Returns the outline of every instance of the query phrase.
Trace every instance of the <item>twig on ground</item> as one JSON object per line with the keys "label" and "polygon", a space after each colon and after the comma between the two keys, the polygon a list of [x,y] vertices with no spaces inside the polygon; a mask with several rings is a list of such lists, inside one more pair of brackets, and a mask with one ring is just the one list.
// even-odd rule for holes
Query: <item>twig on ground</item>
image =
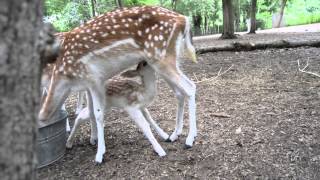
{"label": "twig on ground", "polygon": [[230,118],[231,116],[223,112],[219,113],[215,113],[211,114],[212,116],[224,118]]}
{"label": "twig on ground", "polygon": [[317,77],[320,77],[320,75],[316,73],[309,71],[304,70],[309,66],[309,57],[306,64],[301,70],[300,65],[299,59],[297,60],[298,66],[299,71],[305,73],[313,75]]}
{"label": "twig on ground", "polygon": [[195,73],[193,71],[193,75],[197,83],[199,81]]}
{"label": "twig on ground", "polygon": [[204,79],[199,81],[197,77],[196,78],[195,73],[194,75],[196,80],[196,82],[194,83],[199,84],[197,83],[211,82],[215,80],[219,77],[223,75],[229,71],[233,66],[233,63],[228,69],[221,73],[222,68],[221,67],[217,75],[217,76],[212,77],[208,78],[202,78]]}

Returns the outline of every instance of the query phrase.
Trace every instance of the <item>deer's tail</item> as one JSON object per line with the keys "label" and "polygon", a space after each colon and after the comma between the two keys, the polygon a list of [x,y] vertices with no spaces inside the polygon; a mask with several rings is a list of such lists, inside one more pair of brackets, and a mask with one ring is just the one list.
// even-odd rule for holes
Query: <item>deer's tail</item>
{"label": "deer's tail", "polygon": [[194,47],[192,43],[192,41],[191,26],[188,18],[189,17],[185,17],[186,21],[186,24],[184,34],[184,38],[185,48],[187,52],[188,57],[191,58],[192,61],[196,63],[197,63],[196,52]]}

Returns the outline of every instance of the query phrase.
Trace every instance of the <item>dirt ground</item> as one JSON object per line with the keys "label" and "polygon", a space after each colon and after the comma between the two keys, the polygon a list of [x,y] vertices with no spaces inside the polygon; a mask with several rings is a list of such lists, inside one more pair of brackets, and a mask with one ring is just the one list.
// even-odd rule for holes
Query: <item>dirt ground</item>
{"label": "dirt ground", "polygon": [[[298,58],[303,65],[309,59],[309,70],[320,74],[320,48],[304,48],[291,49],[271,49],[260,51],[207,53],[198,56],[200,62],[196,64],[185,60],[181,65],[183,72],[197,83],[197,112],[198,134],[194,147],[187,150],[183,148],[188,128],[188,116],[185,112],[186,125],[183,134],[176,142],[170,143],[163,142],[157,135],[158,140],[167,153],[166,157],[160,158],[154,153],[150,144],[124,112],[115,109],[107,115],[105,131],[106,147],[105,162],[97,167],[94,162],[96,147],[89,144],[90,129],[88,124],[81,127],[81,133],[77,134],[73,149],[67,151],[64,157],[55,163],[39,170],[37,174],[39,179],[206,179],[320,179],[320,102],[319,98],[320,78],[299,72],[297,65]],[[175,124],[176,101],[172,92],[164,82],[159,80],[159,93],[153,104],[149,109],[153,117],[166,132],[172,132]],[[68,101],[69,118],[74,119],[74,101]],[[217,77],[219,70],[223,72],[230,67],[229,71]]]}

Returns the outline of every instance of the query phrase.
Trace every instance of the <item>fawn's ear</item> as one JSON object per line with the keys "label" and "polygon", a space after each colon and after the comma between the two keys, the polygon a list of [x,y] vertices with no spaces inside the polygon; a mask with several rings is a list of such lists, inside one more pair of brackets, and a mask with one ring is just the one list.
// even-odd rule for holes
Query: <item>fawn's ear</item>
{"label": "fawn's ear", "polygon": [[137,70],[127,70],[129,71],[125,71],[125,72],[121,74],[121,76],[129,78],[135,77],[139,75],[139,74]]}
{"label": "fawn's ear", "polygon": [[136,70],[140,70],[144,67],[147,66],[147,62],[146,61],[143,61],[139,62],[139,63],[136,69]]}

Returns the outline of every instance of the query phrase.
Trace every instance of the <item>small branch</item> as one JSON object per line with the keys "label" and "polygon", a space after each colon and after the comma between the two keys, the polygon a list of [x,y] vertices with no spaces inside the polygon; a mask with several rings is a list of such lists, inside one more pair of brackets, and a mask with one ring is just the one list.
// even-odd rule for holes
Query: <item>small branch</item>
{"label": "small branch", "polygon": [[305,73],[313,75],[317,77],[320,77],[320,74],[314,73],[315,72],[306,71],[305,69],[308,67],[309,63],[309,57],[306,64],[303,68],[300,68],[300,64],[299,59],[297,60],[298,66],[299,71]]}
{"label": "small branch", "polygon": [[216,113],[210,114],[215,117],[226,118],[230,118],[231,116],[225,113],[221,112],[222,113]]}
{"label": "small branch", "polygon": [[195,73],[193,71],[193,75],[197,83],[199,81]]}
{"label": "small branch", "polygon": [[202,80],[198,81],[198,78],[194,75],[197,81],[195,82],[196,84],[201,83],[214,81],[215,80],[219,77],[223,75],[229,71],[233,66],[233,63],[228,69],[221,73],[222,68],[221,67],[217,75],[217,76],[209,78],[204,78],[204,80]]}

